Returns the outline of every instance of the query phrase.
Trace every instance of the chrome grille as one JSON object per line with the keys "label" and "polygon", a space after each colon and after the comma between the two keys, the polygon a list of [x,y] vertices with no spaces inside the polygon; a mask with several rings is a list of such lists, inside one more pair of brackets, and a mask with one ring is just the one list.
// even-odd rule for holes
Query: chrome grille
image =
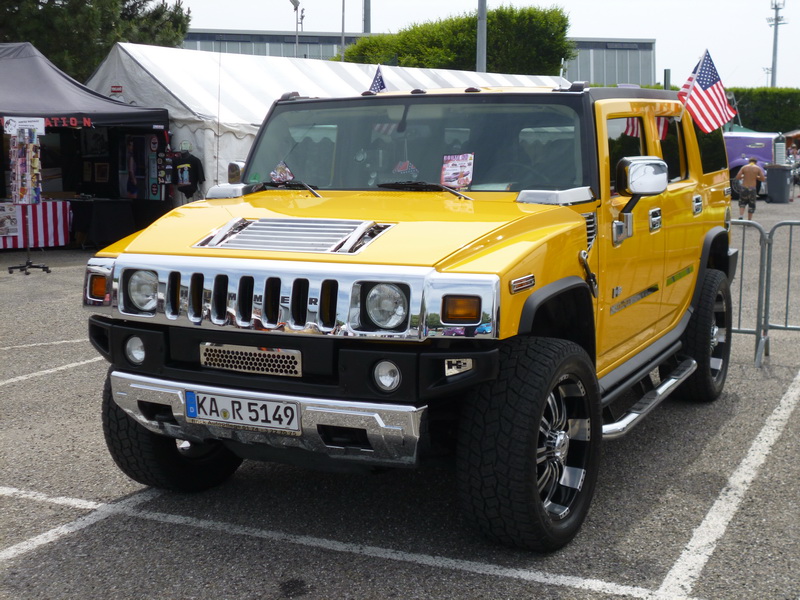
{"label": "chrome grille", "polygon": [[183,273],[172,271],[166,279],[163,310],[167,317],[174,320],[182,316],[195,323],[208,320],[217,325],[231,325],[239,327],[261,329],[278,329],[289,326],[302,329],[311,326],[320,331],[332,330],[336,323],[339,293],[339,282],[331,279],[311,280],[303,277],[234,275],[223,274]]}
{"label": "chrome grille", "polygon": [[[427,338],[427,330],[413,323],[426,323],[429,312],[438,314],[445,294],[479,296],[486,313],[496,316],[500,281],[498,275],[438,273],[430,267],[283,261],[266,259],[225,257],[124,254],[114,259],[91,258],[87,270],[113,273],[109,303],[102,307],[92,306],[92,310],[128,320],[158,325],[270,334],[353,336],[417,341]],[[409,313],[412,317],[405,331],[376,329],[370,321],[362,319],[361,298],[364,287],[387,281],[407,287],[409,294]],[[158,277],[157,305],[151,314],[127,310],[127,272],[141,269],[155,272]]]}
{"label": "chrome grille", "polygon": [[232,371],[291,377],[302,377],[302,359],[301,352],[297,350],[204,343],[200,345],[200,364],[207,367]]}

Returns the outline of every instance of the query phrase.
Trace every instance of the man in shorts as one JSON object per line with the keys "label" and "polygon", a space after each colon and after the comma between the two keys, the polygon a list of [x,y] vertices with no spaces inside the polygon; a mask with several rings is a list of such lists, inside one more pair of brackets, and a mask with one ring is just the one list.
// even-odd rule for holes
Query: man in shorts
{"label": "man in shorts", "polygon": [[745,208],[748,208],[748,219],[751,220],[756,209],[757,189],[757,181],[765,181],[765,177],[763,171],[757,164],[757,158],[750,158],[749,163],[741,168],[736,178],[741,182],[741,188],[739,192],[739,206],[740,214],[739,219],[743,219]]}

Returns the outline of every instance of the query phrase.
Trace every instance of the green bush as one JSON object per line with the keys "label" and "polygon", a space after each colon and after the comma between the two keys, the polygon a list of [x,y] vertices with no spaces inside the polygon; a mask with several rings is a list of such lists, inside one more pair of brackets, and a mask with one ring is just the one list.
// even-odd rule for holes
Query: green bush
{"label": "green bush", "polygon": [[[800,89],[796,88],[729,88],[735,95],[737,108],[742,126],[756,131],[767,132],[787,132],[800,129]],[[733,120],[738,124],[738,117]]]}

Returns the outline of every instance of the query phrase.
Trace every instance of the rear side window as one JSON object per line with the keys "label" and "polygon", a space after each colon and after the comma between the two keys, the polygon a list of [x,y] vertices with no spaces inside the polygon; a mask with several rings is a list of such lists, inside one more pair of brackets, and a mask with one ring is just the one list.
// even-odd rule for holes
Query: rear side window
{"label": "rear side window", "polygon": [[657,117],[656,122],[661,142],[662,158],[667,164],[669,181],[672,182],[682,181],[688,177],[688,172],[684,142],[680,125],[674,118],[661,117]]}
{"label": "rear side window", "polygon": [[728,166],[727,157],[722,130],[718,129],[712,132],[707,134],[703,132],[694,124],[695,131],[698,142],[698,146],[701,156],[702,169],[704,173],[709,173],[721,170],[727,170]]}

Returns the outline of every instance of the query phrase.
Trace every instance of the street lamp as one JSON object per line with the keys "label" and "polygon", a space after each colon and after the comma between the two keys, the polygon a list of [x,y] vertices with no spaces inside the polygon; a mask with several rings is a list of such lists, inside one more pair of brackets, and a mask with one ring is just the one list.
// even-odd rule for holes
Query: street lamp
{"label": "street lamp", "polygon": [[786,23],[785,19],[779,14],[780,10],[785,6],[785,0],[772,0],[771,7],[775,12],[774,17],[767,18],[767,21],[771,27],[774,27],[773,48],[773,53],[771,73],[771,87],[776,87],[777,67],[778,30],[779,26]]}
{"label": "street lamp", "polygon": [[295,59],[298,55],[299,35],[299,27],[301,20],[301,15],[303,14],[298,12],[300,4],[300,0],[289,0],[294,7],[296,27],[295,44]]}

